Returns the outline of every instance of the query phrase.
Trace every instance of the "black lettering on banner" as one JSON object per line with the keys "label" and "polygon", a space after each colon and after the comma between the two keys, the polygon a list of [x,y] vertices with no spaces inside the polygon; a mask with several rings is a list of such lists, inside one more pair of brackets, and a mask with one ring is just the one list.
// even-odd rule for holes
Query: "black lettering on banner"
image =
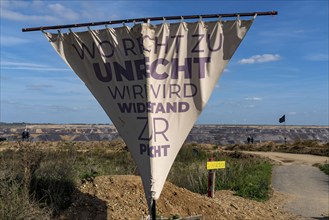
{"label": "black lettering on banner", "polygon": [[[152,139],[152,131],[151,134],[150,138],[148,135],[148,132],[146,129],[148,128],[148,118],[146,117],[137,117],[138,120],[145,120],[145,123],[143,129],[142,129],[140,134],[138,138],[138,140],[141,140],[148,141]],[[145,135],[146,130],[147,131],[147,132]]]}
{"label": "black lettering on banner", "polygon": [[210,44],[211,38],[209,33],[207,39],[208,48],[211,52],[215,52],[220,50],[221,49],[223,40],[222,39],[222,33],[220,33],[220,40],[218,44],[218,47],[217,48],[213,48],[216,46],[214,44],[212,49]]}
{"label": "black lettering on banner", "polygon": [[[128,56],[128,51],[131,51],[132,54],[136,55],[136,52],[134,51],[135,45],[133,40],[128,38],[129,39],[122,39],[122,42],[124,47],[125,55]],[[130,43],[130,47],[129,45]]]}
{"label": "black lettering on banner", "polygon": [[105,75],[103,75],[101,70],[100,67],[99,63],[93,63],[93,66],[95,74],[98,79],[99,80],[103,82],[110,82],[112,79],[112,72],[111,68],[110,63],[104,63],[104,66],[106,71]]}
{"label": "black lettering on banner", "polygon": [[128,87],[126,86],[121,87],[122,90],[120,92],[120,88],[117,86],[114,87],[114,90],[112,90],[110,86],[107,86],[108,89],[113,99],[117,99],[117,96],[121,98],[122,99],[126,98],[125,97],[126,92],[127,94],[126,89],[128,90]]}
{"label": "black lettering on banner", "polygon": [[131,61],[125,61],[125,69],[123,66],[116,62],[113,63],[114,68],[117,81],[123,81],[122,75],[123,76],[128,80],[130,81],[134,80],[133,69],[132,70],[132,65]]}
{"label": "black lettering on banner", "polygon": [[[78,49],[76,45],[72,44],[73,49],[74,48],[81,59],[84,59],[85,55],[85,50],[87,51],[90,57],[94,59],[95,57],[95,44],[96,43],[92,42],[92,54],[89,49],[84,43],[80,42],[81,48],[79,48]],[[81,50],[81,53],[79,53],[79,49]]]}
{"label": "black lettering on banner", "polygon": [[[98,46],[98,50],[101,55],[101,56],[106,57],[108,58],[113,56],[114,54],[114,48],[112,44],[110,43],[112,42],[107,41],[103,41],[101,42],[100,42]],[[109,46],[111,53],[105,54],[104,49],[106,48],[103,46],[101,46],[105,43],[107,43]]]}
{"label": "black lettering on banner", "polygon": [[199,49],[199,46],[201,41],[204,37],[204,34],[194,34],[196,35],[192,35],[192,39],[193,38],[197,37],[198,39],[197,43],[196,44],[191,51],[193,53],[204,52],[204,50]]}

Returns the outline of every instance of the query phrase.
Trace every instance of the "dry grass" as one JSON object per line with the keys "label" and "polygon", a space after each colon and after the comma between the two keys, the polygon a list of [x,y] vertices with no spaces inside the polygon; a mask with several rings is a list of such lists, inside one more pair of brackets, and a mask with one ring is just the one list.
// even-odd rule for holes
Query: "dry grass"
{"label": "dry grass", "polygon": [[323,156],[329,156],[329,142],[327,143],[322,143],[315,141],[309,140],[303,141],[299,140],[293,141],[295,142],[284,144],[278,144],[271,142],[267,142],[251,144],[237,144],[229,146],[226,147],[227,150],[235,150],[262,151],[281,152],[290,153],[305,154],[309,154]]}
{"label": "dry grass", "polygon": [[[34,143],[24,142],[0,143],[0,191],[0,219],[48,219],[70,206],[72,194],[77,186],[86,181],[93,181],[94,177],[102,175],[122,175],[137,174],[136,166],[122,141],[108,142],[38,142]],[[270,194],[271,163],[255,156],[242,154],[237,151],[233,153],[220,153],[211,145],[186,144],[181,150],[168,176],[168,180],[177,185],[202,194],[206,194],[207,184],[207,177],[206,162],[212,153],[216,160],[224,160],[228,163],[226,169],[217,171],[217,181],[216,189],[227,189],[234,190],[240,196],[257,200],[266,200]],[[323,155],[328,155],[329,146],[312,142],[296,142],[290,145],[277,145],[273,143],[264,143],[251,146],[253,150],[286,151],[311,152]],[[231,149],[237,149],[250,150],[251,145],[233,145]]]}

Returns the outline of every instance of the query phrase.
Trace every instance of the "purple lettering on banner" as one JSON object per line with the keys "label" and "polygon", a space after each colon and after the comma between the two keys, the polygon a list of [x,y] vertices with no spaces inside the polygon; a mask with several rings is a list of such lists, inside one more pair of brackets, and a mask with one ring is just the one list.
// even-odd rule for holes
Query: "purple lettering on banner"
{"label": "purple lettering on banner", "polygon": [[154,146],[153,149],[154,151],[152,156],[155,157],[161,157],[161,149],[162,151],[161,146]]}
{"label": "purple lettering on banner", "polygon": [[[161,85],[157,85],[157,91],[155,91],[154,87],[156,86],[151,84],[150,87],[150,91],[152,91],[152,95],[156,98],[158,98],[158,97],[160,90]],[[165,98],[164,96],[163,98]]]}
{"label": "purple lettering on banner", "polygon": [[104,65],[106,72],[105,74],[102,74],[102,71],[101,71],[99,63],[93,63],[93,66],[95,74],[98,80],[99,80],[103,82],[110,82],[112,79],[112,72],[111,68],[110,63],[104,63]]}
{"label": "purple lettering on banner", "polygon": [[158,112],[162,113],[165,113],[165,111],[164,107],[162,103],[158,103],[156,108],[155,113],[160,113]]}
{"label": "purple lettering on banner", "polygon": [[135,45],[134,41],[132,39],[126,38],[128,39],[122,39],[122,41],[124,49],[125,55],[128,56],[128,51],[132,51],[130,52],[135,55],[138,54],[134,51]]}
{"label": "purple lettering on banner", "polygon": [[[154,117],[152,121],[153,125],[152,128],[153,126],[154,142],[157,142],[157,135],[162,135],[163,138],[167,141],[169,141],[166,135],[165,134],[166,131],[168,131],[169,125],[168,121],[164,118],[158,117]],[[158,129],[163,126],[158,125],[161,123],[161,120],[164,124],[164,128],[162,130],[158,130]]]}
{"label": "purple lettering on banner", "polygon": [[187,112],[189,109],[189,105],[190,107],[189,103],[185,102],[179,102],[179,107],[178,111],[181,112]]}
{"label": "purple lettering on banner", "polygon": [[174,79],[178,79],[178,72],[182,71],[183,73],[184,71],[184,78],[186,79],[190,79],[192,75],[192,58],[185,58],[184,61],[184,65],[179,66],[179,60],[178,58],[174,58],[173,60],[172,58],[172,67],[171,78]]}
{"label": "purple lettering on banner", "polygon": [[170,147],[170,145],[164,145],[150,146],[147,144],[140,144],[140,153],[141,155],[145,154],[150,157],[152,158],[157,157],[168,156],[168,150]]}
{"label": "purple lettering on banner", "polygon": [[[172,95],[175,94],[176,94],[178,98],[182,98],[181,97],[179,94],[179,93],[181,89],[180,85],[176,84],[170,84],[169,87],[169,98],[172,98]],[[175,89],[176,88],[178,89]]]}
{"label": "purple lettering on banner", "polygon": [[151,76],[155,79],[161,80],[162,79],[166,79],[168,77],[168,73],[165,72],[161,74],[157,73],[157,66],[161,64],[165,66],[169,64],[169,61],[165,59],[159,58],[161,59],[158,59],[152,62],[150,66],[150,72]]}
{"label": "purple lettering on banner", "polygon": [[[106,57],[109,58],[113,56],[114,54],[114,48],[112,44],[110,43],[112,42],[107,41],[104,41],[100,42],[98,46],[98,50],[102,57]],[[105,54],[104,49],[106,48],[102,45],[105,43],[108,44],[110,48],[111,53]]]}
{"label": "purple lettering on banner", "polygon": [[[197,93],[198,92],[197,90],[197,86],[193,84],[184,84],[184,90],[183,88],[184,93],[184,97],[186,98],[190,97],[194,97]],[[190,89],[190,93],[186,92],[189,90],[187,89],[189,85]]]}
{"label": "purple lettering on banner", "polygon": [[153,112],[154,112],[154,107],[156,103],[148,102],[147,103],[147,111],[148,113]]}
{"label": "purple lettering on banner", "polygon": [[205,78],[206,68],[206,63],[210,63],[211,61],[211,57],[200,57],[198,58],[194,58],[194,63],[199,63],[199,76],[200,80],[201,78]]}
{"label": "purple lettering on banner", "polygon": [[[143,102],[128,102],[130,103],[125,102],[121,103],[117,103],[118,108],[121,113],[176,113],[187,112],[190,108],[190,106],[188,102],[167,102],[163,103],[159,102],[160,103],[150,102],[145,103]],[[167,131],[168,124],[166,120],[165,123],[166,128],[162,131],[157,131],[157,134],[163,133]]]}
{"label": "purple lettering on banner", "polygon": [[204,37],[204,34],[196,34],[191,36],[193,37],[191,38],[197,38],[198,40],[194,47],[192,48],[191,52],[193,53],[197,53],[204,52],[204,50],[199,49],[199,46],[201,42]]}
{"label": "purple lettering on banner", "polygon": [[170,102],[166,103],[166,113],[175,112],[177,112],[177,102],[169,103]]}

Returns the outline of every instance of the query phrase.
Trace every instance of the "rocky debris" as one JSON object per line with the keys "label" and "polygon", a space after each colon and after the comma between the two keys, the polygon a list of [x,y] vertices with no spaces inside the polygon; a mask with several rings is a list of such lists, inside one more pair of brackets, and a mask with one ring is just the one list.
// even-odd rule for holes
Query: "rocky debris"
{"label": "rocky debris", "polygon": [[[281,220],[298,219],[298,217],[287,212],[282,209],[282,205],[287,197],[282,194],[275,192],[270,200],[265,202],[258,202],[242,198],[234,195],[234,192],[225,190],[215,192],[215,198],[209,198],[204,195],[197,194],[176,186],[168,182],[166,182],[160,198],[157,202],[157,215],[168,218],[173,217],[185,217],[202,215],[202,219],[207,220],[216,220],[220,219],[227,220],[238,219]],[[100,176],[95,178],[93,182],[88,182],[80,186],[78,190],[75,192],[73,202],[69,208],[61,214],[60,219],[143,219],[148,215],[148,210],[140,176],[125,175],[127,176]]]}

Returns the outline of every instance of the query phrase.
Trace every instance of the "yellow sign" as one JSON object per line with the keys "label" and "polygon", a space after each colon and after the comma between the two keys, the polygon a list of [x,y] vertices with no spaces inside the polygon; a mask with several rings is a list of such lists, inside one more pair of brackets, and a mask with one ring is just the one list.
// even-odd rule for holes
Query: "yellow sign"
{"label": "yellow sign", "polygon": [[224,169],[225,167],[225,161],[208,161],[207,164],[207,170],[216,169]]}

